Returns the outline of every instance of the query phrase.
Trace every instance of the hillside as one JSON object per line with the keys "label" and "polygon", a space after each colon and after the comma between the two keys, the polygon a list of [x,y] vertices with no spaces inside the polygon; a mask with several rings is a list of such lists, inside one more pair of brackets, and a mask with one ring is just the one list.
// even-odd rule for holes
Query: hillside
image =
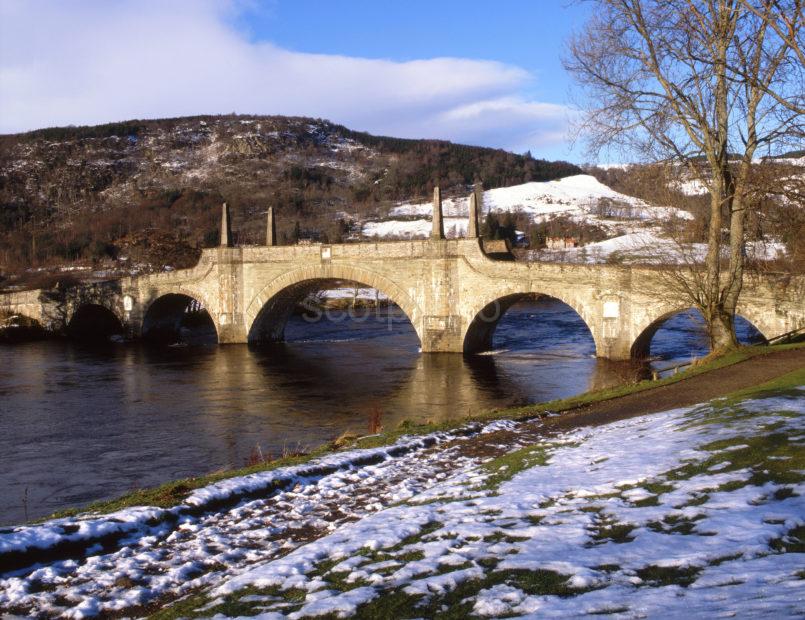
{"label": "hillside", "polygon": [[[614,191],[590,175],[577,174],[551,181],[532,182],[487,190],[483,193],[482,216],[504,226],[509,225],[532,233],[528,242],[532,249],[544,244],[544,234],[571,234],[581,237],[584,243],[594,242],[598,239],[610,238],[637,231],[647,231],[669,218],[692,219],[692,215],[684,209],[659,206],[629,195]],[[385,218],[366,222],[362,230],[364,236],[386,238],[426,238],[430,233],[432,206],[429,202],[402,202],[393,207]],[[466,235],[469,197],[457,196],[443,201],[446,237],[458,237]]]}
{"label": "hillside", "polygon": [[187,266],[196,260],[199,248],[216,244],[221,202],[226,200],[232,209],[236,243],[263,243],[265,210],[272,205],[277,215],[280,242],[290,243],[307,234],[335,243],[351,233],[354,219],[381,213],[394,202],[428,196],[433,185],[439,183],[446,195],[466,192],[479,179],[489,188],[554,179],[581,172],[576,166],[562,162],[548,162],[493,149],[458,145],[442,141],[387,138],[360,133],[326,121],[293,117],[232,115],[127,122],[91,127],[64,127],[0,137],[0,272],[13,273],[29,267],[41,267],[75,261],[135,271]]}
{"label": "hillside", "polygon": [[[777,157],[767,157],[754,160],[749,181],[751,188],[747,198],[749,208],[746,232],[750,258],[774,261],[766,266],[802,274],[805,268],[805,158],[797,150]],[[585,170],[599,181],[615,191],[656,204],[685,209],[694,216],[676,235],[687,243],[698,244],[700,252],[706,239],[710,207],[710,196],[707,187],[684,166],[671,164],[643,165],[628,165],[591,166]],[[635,245],[631,240],[625,238],[615,251]],[[654,239],[648,238],[653,245]]]}

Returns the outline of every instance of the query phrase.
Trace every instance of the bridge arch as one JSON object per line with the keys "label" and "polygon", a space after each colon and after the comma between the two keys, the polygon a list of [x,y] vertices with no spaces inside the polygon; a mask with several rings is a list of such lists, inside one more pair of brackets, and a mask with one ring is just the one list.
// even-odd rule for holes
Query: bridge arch
{"label": "bridge arch", "polygon": [[505,314],[513,305],[522,300],[544,296],[560,302],[572,308],[589,331],[594,342],[597,353],[601,351],[598,338],[593,328],[594,324],[586,307],[569,296],[559,294],[555,291],[521,291],[492,292],[476,301],[471,310],[465,315],[464,320],[465,327],[462,334],[463,350],[467,354],[483,352],[491,348],[494,334],[501,320]]}
{"label": "bridge arch", "polygon": [[41,321],[31,316],[35,313],[27,313],[14,309],[0,308],[0,343],[7,343],[22,342],[33,339],[44,337],[46,333]]}
{"label": "bridge arch", "polygon": [[70,337],[82,340],[106,340],[113,335],[121,335],[125,333],[124,322],[113,309],[102,303],[88,302],[77,305],[66,324],[66,331]]}
{"label": "bridge arch", "polygon": [[[652,339],[660,328],[670,319],[682,313],[695,311],[694,307],[687,305],[661,308],[657,313],[651,314],[638,324],[636,330],[637,335],[631,346],[631,357],[635,359],[649,359]],[[735,317],[747,321],[764,339],[773,335],[768,333],[753,318],[753,313],[748,308],[741,308]]]}
{"label": "bridge arch", "polygon": [[422,312],[414,300],[400,287],[388,278],[375,272],[359,267],[329,264],[296,269],[274,279],[261,289],[251,300],[246,309],[244,318],[248,336],[248,342],[260,342],[281,341],[284,337],[285,326],[295,306],[310,293],[320,289],[329,282],[338,281],[349,281],[378,290],[385,295],[401,309],[411,323],[422,344]]}
{"label": "bridge arch", "polygon": [[217,343],[219,339],[217,327],[210,307],[205,300],[204,296],[193,290],[184,287],[180,287],[174,290],[161,292],[152,294],[144,306],[142,322],[141,335],[144,339],[161,342],[180,340],[181,331],[186,321],[190,320],[193,326],[198,326],[203,328]]}

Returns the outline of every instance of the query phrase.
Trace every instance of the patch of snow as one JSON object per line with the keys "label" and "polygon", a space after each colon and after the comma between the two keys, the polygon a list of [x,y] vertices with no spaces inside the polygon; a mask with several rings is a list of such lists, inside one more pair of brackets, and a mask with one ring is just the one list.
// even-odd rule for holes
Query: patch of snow
{"label": "patch of snow", "polygon": [[[432,230],[432,221],[428,219],[417,219],[415,220],[395,220],[371,221],[364,224],[362,230],[363,236],[371,238],[389,238],[416,239],[429,237]],[[466,218],[445,217],[443,221],[446,238],[465,237],[468,225]]]}
{"label": "patch of snow", "polygon": [[615,169],[622,170],[627,170],[635,164],[627,163],[598,163],[595,167],[605,170]]}
{"label": "patch of snow", "polygon": [[709,194],[709,188],[698,179],[691,179],[682,181],[682,180],[671,183],[671,188],[688,196],[692,196],[705,195]]}
{"label": "patch of snow", "polygon": [[801,157],[795,158],[790,158],[780,157],[770,158],[773,162],[782,164],[786,164],[794,166],[800,166],[805,167],[805,156]]}
{"label": "patch of snow", "polygon": [[[658,229],[651,227],[619,235],[602,241],[588,243],[582,246],[557,250],[543,249],[530,252],[532,259],[594,264],[606,262],[616,256],[618,261],[627,264],[633,263],[648,264],[690,264],[703,262],[707,253],[707,245],[703,243],[689,243],[681,244],[662,236]],[[772,260],[785,256],[787,247],[780,241],[755,241],[745,243],[746,256],[756,260]],[[723,248],[724,253],[728,252],[728,248]]]}
{"label": "patch of snow", "polygon": [[[652,222],[666,220],[670,218],[692,219],[692,215],[686,211],[669,207],[654,206],[639,199],[616,192],[590,175],[573,175],[562,179],[544,182],[534,182],[508,187],[491,189],[484,192],[480,217],[489,212],[502,213],[524,213],[536,222],[562,216],[611,227],[616,220],[620,222]],[[389,211],[389,219],[366,223],[363,228],[363,234],[370,237],[388,237],[421,238],[427,237],[431,231],[432,204],[428,202],[416,203],[400,203]],[[446,237],[466,235],[469,197],[446,198],[442,202]]]}
{"label": "patch of snow", "polygon": [[386,300],[389,298],[384,294],[376,289],[363,287],[340,287],[342,288],[329,289],[321,292],[322,296],[328,299],[343,299],[380,300]]}
{"label": "patch of snow", "polygon": [[[311,590],[317,581],[308,576],[323,558],[349,558],[350,578],[368,578],[370,562],[360,551],[399,549],[399,557],[417,557],[390,574],[371,573],[375,596],[401,591],[427,599],[455,589],[462,582],[484,576],[481,560],[491,557],[502,559],[494,571],[549,571],[578,593],[573,596],[535,595],[505,583],[480,591],[468,598],[478,616],[537,614],[541,617],[567,617],[600,613],[622,613],[630,617],[712,617],[725,615],[792,617],[801,613],[801,553],[778,553],[768,544],[805,521],[805,484],[784,485],[795,494],[774,503],[773,512],[762,499],[781,487],[769,482],[754,487],[750,468],[726,473],[701,472],[688,478],[673,478],[672,491],[654,493],[638,486],[623,486],[622,480],[671,482],[666,477],[684,463],[704,463],[712,454],[702,447],[717,439],[739,438],[771,423],[783,424],[778,431],[793,436],[805,423],[805,398],[775,398],[746,401],[726,423],[707,423],[709,416],[723,414],[712,406],[691,407],[567,432],[556,441],[545,439],[543,445],[551,449],[547,464],[526,469],[498,487],[496,494],[481,493],[470,501],[456,495],[451,479],[429,490],[437,499],[427,503],[411,502],[370,515],[277,559],[249,569],[213,590],[214,597],[235,593],[250,585]],[[313,597],[315,609],[336,610],[351,605],[351,592],[330,591]],[[693,571],[688,587],[651,582],[654,570]],[[625,539],[610,540],[605,526],[610,523],[631,528]],[[686,519],[693,525],[689,533],[676,533],[657,524],[677,522]],[[709,491],[705,501],[679,509],[702,489]],[[728,479],[745,483],[731,490],[719,490]],[[306,604],[289,617],[304,617],[310,608]],[[416,536],[428,524],[434,524],[423,537]],[[364,589],[358,598],[371,596]],[[654,504],[640,501],[656,497]]]}

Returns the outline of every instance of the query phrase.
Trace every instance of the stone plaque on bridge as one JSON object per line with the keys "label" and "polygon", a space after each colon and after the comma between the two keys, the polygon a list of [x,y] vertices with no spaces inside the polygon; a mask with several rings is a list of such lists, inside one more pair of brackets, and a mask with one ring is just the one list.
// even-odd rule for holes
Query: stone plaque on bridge
{"label": "stone plaque on bridge", "polygon": [[603,305],[603,319],[615,319],[619,318],[620,314],[620,304],[618,300],[612,300],[608,301],[605,301]]}

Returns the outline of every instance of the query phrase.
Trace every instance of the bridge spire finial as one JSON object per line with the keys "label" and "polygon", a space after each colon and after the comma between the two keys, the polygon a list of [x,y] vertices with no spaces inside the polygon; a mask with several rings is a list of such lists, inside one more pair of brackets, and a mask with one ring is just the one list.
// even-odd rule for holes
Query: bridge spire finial
{"label": "bridge spire finial", "polygon": [[276,232],[274,212],[273,207],[268,207],[267,219],[266,242],[266,246],[276,246]]}
{"label": "bridge spire finial", "polygon": [[232,239],[229,207],[225,201],[222,206],[221,234],[220,245],[223,247],[233,247]]}
{"label": "bridge spire finial", "polygon": [[476,183],[473,191],[469,199],[469,218],[467,234],[467,238],[479,238],[479,214],[481,210],[483,195],[482,183]]}
{"label": "bridge spire finial", "polygon": [[432,239],[445,239],[443,220],[442,207],[440,188],[438,186],[434,187],[433,200]]}

